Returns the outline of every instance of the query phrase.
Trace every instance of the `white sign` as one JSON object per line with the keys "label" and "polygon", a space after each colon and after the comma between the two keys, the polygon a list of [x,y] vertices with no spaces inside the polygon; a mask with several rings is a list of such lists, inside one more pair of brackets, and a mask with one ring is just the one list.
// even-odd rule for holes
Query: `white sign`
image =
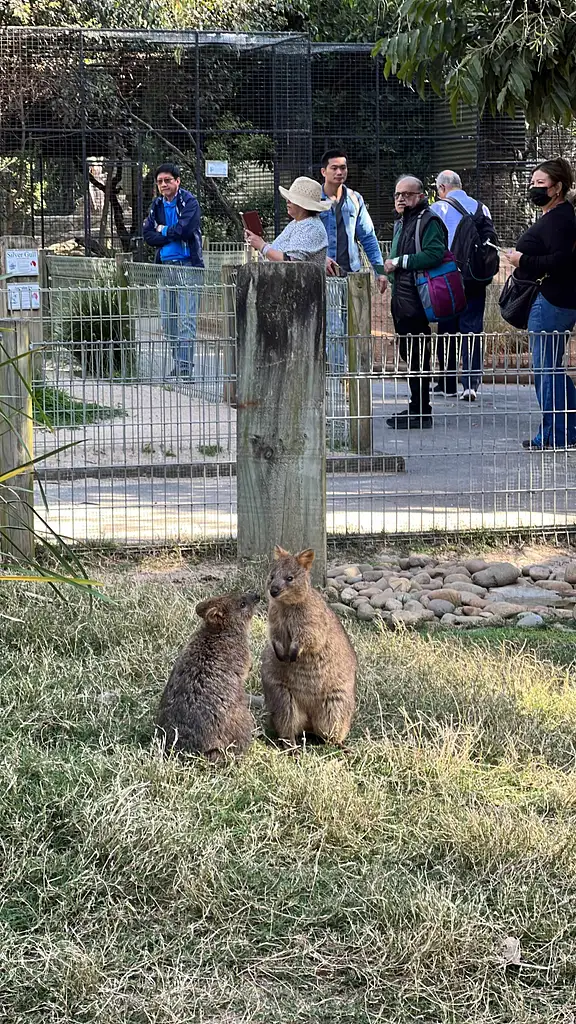
{"label": "white sign", "polygon": [[39,272],[38,265],[38,250],[34,249],[6,249],[6,273],[16,276],[37,276]]}
{"label": "white sign", "polygon": [[228,161],[206,160],[205,163],[205,173],[206,177],[211,177],[228,178]]}
{"label": "white sign", "polygon": [[21,310],[32,310],[40,308],[40,293],[38,288],[32,285],[20,285],[8,284],[7,289],[7,300],[8,310],[12,311]]}

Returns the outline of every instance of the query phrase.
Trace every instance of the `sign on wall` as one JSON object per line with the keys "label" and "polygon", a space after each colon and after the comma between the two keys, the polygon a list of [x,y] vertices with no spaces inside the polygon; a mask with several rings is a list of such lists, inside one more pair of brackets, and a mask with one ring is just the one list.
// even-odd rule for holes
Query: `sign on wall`
{"label": "sign on wall", "polygon": [[206,160],[205,163],[205,177],[211,177],[228,178],[228,161]]}
{"label": "sign on wall", "polygon": [[8,284],[7,289],[7,306],[9,311],[26,310],[40,309],[40,295],[38,287],[32,285]]}
{"label": "sign on wall", "polygon": [[16,276],[37,276],[39,272],[38,265],[38,249],[7,249],[5,254],[6,268],[6,273]]}

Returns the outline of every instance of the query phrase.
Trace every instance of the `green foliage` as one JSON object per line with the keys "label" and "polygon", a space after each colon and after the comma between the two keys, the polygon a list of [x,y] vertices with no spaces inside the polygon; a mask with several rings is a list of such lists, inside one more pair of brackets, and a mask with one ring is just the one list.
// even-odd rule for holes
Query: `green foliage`
{"label": "green foliage", "polygon": [[502,5],[489,3],[485,0],[405,0],[377,47],[385,59],[384,75],[394,75],[424,94],[428,82],[438,94],[448,97],[454,119],[459,103],[513,116],[518,109],[523,110],[532,125],[547,121],[568,124],[576,114],[576,0],[536,0],[527,4],[522,0],[508,0]]}
{"label": "green foliage", "polygon": [[128,415],[124,409],[117,407],[108,407],[95,402],[84,401],[72,398],[69,393],[63,390],[47,386],[37,386],[33,388],[35,421],[41,424],[45,423],[46,416],[54,429],[65,427],[77,427],[103,420]]}
{"label": "green foliage", "polygon": [[135,347],[131,340],[132,330],[126,290],[119,279],[103,274],[94,278],[89,287],[81,287],[68,293],[63,293],[60,315],[61,337],[64,342],[71,344],[75,359],[80,363],[83,375],[107,379],[115,377],[127,378],[133,375],[135,368]]}

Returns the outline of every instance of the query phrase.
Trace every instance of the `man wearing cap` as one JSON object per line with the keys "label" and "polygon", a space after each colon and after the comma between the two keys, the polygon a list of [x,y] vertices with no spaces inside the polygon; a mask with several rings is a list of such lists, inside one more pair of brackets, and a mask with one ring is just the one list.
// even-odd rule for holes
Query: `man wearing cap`
{"label": "man wearing cap", "polygon": [[267,244],[264,239],[249,231],[245,231],[245,237],[249,244],[260,253],[262,257],[273,262],[292,261],[307,261],[325,267],[328,242],[326,231],[318,215],[331,206],[331,202],[323,198],[321,185],[312,179],[303,176],[296,179],[288,189],[279,186],[280,193],[287,200],[287,210],[291,219],[289,223],[273,242]]}

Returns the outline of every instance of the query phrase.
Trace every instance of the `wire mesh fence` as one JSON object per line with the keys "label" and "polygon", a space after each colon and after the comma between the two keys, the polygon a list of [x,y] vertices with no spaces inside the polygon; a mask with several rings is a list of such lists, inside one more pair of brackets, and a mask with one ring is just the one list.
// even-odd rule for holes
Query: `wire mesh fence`
{"label": "wire mesh fence", "polygon": [[[553,153],[574,156],[574,130],[545,127],[529,132],[522,117],[479,117],[474,108],[459,111],[455,125],[447,106],[432,95],[423,100],[392,78],[385,81],[381,59],[373,57],[370,44],[312,44],[304,34],[119,31],[3,27],[0,38],[0,234],[30,234],[55,251],[106,256],[114,251],[133,252],[138,259],[149,259],[142,237],[142,225],[154,194],[154,169],[161,161],[174,160],[182,167],[183,185],[197,194],[202,209],[204,234],[211,239],[207,267],[228,259],[225,245],[242,246],[241,210],[258,209],[269,237],[276,235],[286,216],[277,188],[301,174],[318,175],[323,150],[337,145],[349,152],[349,183],[364,195],[379,235],[389,235],[392,223],[394,182],[400,174],[417,174],[431,194],[437,172],[448,166],[459,172],[471,193],[489,206],[503,241],[512,242],[531,218],[524,193],[533,162]],[[227,177],[214,177],[206,171],[207,160],[227,163]]]}
{"label": "wire mesh fence", "polygon": [[[37,466],[36,500],[50,526],[77,543],[162,544],[225,540],[236,533],[236,393],[235,268],[224,267],[227,282],[205,279],[171,280],[171,268],[147,268],[149,279],[122,286],[51,288],[42,294],[39,311],[22,311],[19,323],[31,329],[35,407],[34,454],[49,456]],[[562,336],[548,338],[549,356],[536,373],[531,363],[528,336],[521,332],[488,331],[477,338],[483,361],[473,400],[458,398],[464,339],[434,334],[399,345],[390,320],[388,297],[373,292],[367,310],[350,307],[350,279],[328,282],[326,356],[327,527],[329,535],[390,535],[482,530],[535,531],[576,527],[576,392],[570,381],[576,370],[576,341]],[[430,391],[430,410],[404,418],[411,397]],[[162,292],[176,294],[175,306],[163,305]],[[170,316],[187,335],[174,335]],[[445,358],[450,343],[455,347],[452,363]],[[52,430],[43,422],[42,413],[54,424]],[[405,362],[413,346],[418,356]]]}

